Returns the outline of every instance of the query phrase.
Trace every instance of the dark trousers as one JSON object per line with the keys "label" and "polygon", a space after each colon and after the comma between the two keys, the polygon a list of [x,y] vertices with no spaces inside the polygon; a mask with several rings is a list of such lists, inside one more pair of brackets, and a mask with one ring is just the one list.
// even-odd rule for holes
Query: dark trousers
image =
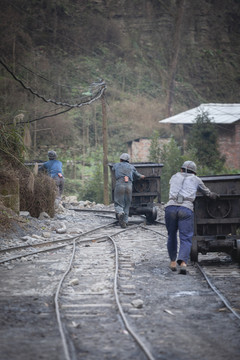
{"label": "dark trousers", "polygon": [[120,179],[121,180],[117,180],[114,191],[114,202],[115,210],[117,214],[124,213],[124,221],[127,225],[128,221],[128,217],[132,198],[132,182],[124,182],[124,180]]}
{"label": "dark trousers", "polygon": [[54,178],[54,180],[56,184],[58,191],[58,196],[56,197],[61,198],[62,193],[64,188],[64,177],[61,177],[61,178],[58,176]]}
{"label": "dark trousers", "polygon": [[170,260],[174,262],[177,258],[177,249],[178,245],[177,238],[177,231],[179,231],[180,244],[179,249],[177,262],[180,264],[183,260],[186,264],[189,258],[192,244],[192,240],[194,229],[194,216],[193,211],[185,207],[181,206],[167,206],[165,209],[165,221],[168,232],[168,238],[167,247],[169,255]]}

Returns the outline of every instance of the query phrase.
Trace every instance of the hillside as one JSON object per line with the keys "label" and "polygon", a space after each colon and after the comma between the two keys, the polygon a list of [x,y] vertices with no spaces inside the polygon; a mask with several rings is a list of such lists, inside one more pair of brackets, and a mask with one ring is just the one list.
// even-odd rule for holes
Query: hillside
{"label": "hillside", "polygon": [[[1,0],[1,49],[2,60],[25,85],[46,98],[69,103],[81,102],[89,91],[89,84],[104,78],[107,86],[106,95],[109,130],[109,147],[111,151],[125,150],[125,142],[141,136],[147,137],[152,135],[154,129],[158,129],[158,121],[169,115],[197,106],[201,103],[221,102],[226,103],[239,102],[240,78],[239,62],[240,56],[240,0],[223,1],[211,0],[200,0],[196,2],[188,0],[163,1],[159,0],[84,0],[80,1],[68,0]],[[97,101],[90,106],[75,109],[58,116],[53,115],[64,110],[62,106],[46,102],[22,87],[2,65],[1,67],[1,118],[3,122],[11,123],[17,114],[25,121],[30,121],[27,141],[30,148],[30,153],[37,154],[40,145],[70,146],[81,152],[86,152],[89,147],[94,147],[102,143],[101,102]],[[44,118],[35,122],[31,120]]]}

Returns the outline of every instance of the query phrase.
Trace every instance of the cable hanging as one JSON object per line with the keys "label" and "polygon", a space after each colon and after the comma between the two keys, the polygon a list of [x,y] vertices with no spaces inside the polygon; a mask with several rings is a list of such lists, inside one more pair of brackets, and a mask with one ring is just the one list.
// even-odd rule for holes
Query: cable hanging
{"label": "cable hanging", "polygon": [[[90,86],[91,91],[84,94],[84,95],[88,96],[92,96],[90,100],[80,102],[76,104],[70,104],[65,102],[65,103],[51,99],[47,99],[43,96],[39,94],[35,91],[33,90],[29,87],[24,84],[22,80],[18,79],[18,78],[8,67],[0,58],[0,62],[4,68],[8,71],[15,80],[20,83],[22,87],[26,90],[27,90],[47,103],[52,103],[59,106],[69,107],[70,109],[75,108],[79,108],[86,105],[90,105],[93,102],[99,99],[103,94],[106,88],[106,84],[105,83],[102,79],[97,82],[92,83]],[[92,93],[95,92],[95,94]]]}

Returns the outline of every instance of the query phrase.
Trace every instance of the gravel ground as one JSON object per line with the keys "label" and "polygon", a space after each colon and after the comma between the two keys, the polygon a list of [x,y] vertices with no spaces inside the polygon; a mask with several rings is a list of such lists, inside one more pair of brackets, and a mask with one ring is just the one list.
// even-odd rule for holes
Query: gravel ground
{"label": "gravel ground", "polygon": [[[172,272],[168,267],[169,262],[166,250],[166,236],[151,235],[157,239],[153,246],[146,244],[139,249],[136,244],[133,252],[130,248],[132,268],[130,272],[130,290],[134,283],[134,297],[130,292],[121,299],[125,302],[130,303],[134,300],[141,299],[144,305],[137,311],[133,309],[128,312],[139,314],[131,321],[138,330],[140,335],[150,347],[155,359],[178,360],[225,360],[240,359],[240,324],[225,310],[221,302],[207,285],[194,266],[190,264],[188,275],[184,276]],[[64,258],[61,263],[57,263],[53,253],[52,268],[47,271],[45,267],[45,255],[37,255],[38,265],[34,262],[34,256],[28,260],[23,259],[17,262],[0,266],[1,291],[0,302],[0,334],[1,360],[33,360],[40,359],[63,360],[64,356],[56,322],[52,318],[53,307],[53,294],[56,287],[56,281],[54,275],[60,274],[64,268]],[[54,219],[49,218],[45,213],[38,219],[31,218],[26,214],[22,214],[22,218],[27,220],[24,226],[16,226],[14,231],[1,237],[1,248],[26,243],[45,241],[52,237],[59,238],[69,236],[73,236],[94,226],[99,226],[110,221],[109,218],[115,215],[96,216],[89,212],[78,213],[69,209],[70,205],[66,204],[66,208],[59,207]],[[113,210],[113,206],[106,207],[102,205],[72,203],[71,207],[84,206],[97,209]],[[129,359],[125,356],[119,358],[112,355],[106,351],[105,359]],[[145,357],[137,351],[132,360],[141,360]],[[163,221],[163,209],[159,207],[159,219]],[[91,324],[84,330],[89,329],[88,341],[91,341]],[[166,230],[163,226],[156,229],[166,235]],[[124,278],[120,279],[120,286],[126,286]],[[80,358],[88,359],[88,354],[81,354]],[[93,353],[98,354],[92,343]],[[90,258],[93,264],[97,259]],[[124,250],[129,251],[127,243]],[[230,279],[226,279],[226,283],[231,283]],[[103,344],[107,350],[109,344]],[[122,346],[119,338],[118,347]]]}

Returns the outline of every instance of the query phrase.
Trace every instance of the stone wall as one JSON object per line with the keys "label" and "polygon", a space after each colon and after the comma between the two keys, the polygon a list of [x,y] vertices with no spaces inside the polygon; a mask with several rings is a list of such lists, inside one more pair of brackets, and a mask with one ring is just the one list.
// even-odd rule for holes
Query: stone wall
{"label": "stone wall", "polygon": [[143,138],[141,139],[137,139],[132,141],[128,143],[128,152],[131,158],[131,162],[148,162],[149,160],[149,153],[151,142],[151,141],[152,140]]}
{"label": "stone wall", "polygon": [[[131,158],[131,162],[149,162],[150,153],[151,139],[145,138],[139,138],[141,139],[137,139],[130,142],[128,142],[128,152]],[[161,138],[160,137],[159,142],[160,147],[163,147],[163,145],[168,143],[171,139],[165,139]]]}

